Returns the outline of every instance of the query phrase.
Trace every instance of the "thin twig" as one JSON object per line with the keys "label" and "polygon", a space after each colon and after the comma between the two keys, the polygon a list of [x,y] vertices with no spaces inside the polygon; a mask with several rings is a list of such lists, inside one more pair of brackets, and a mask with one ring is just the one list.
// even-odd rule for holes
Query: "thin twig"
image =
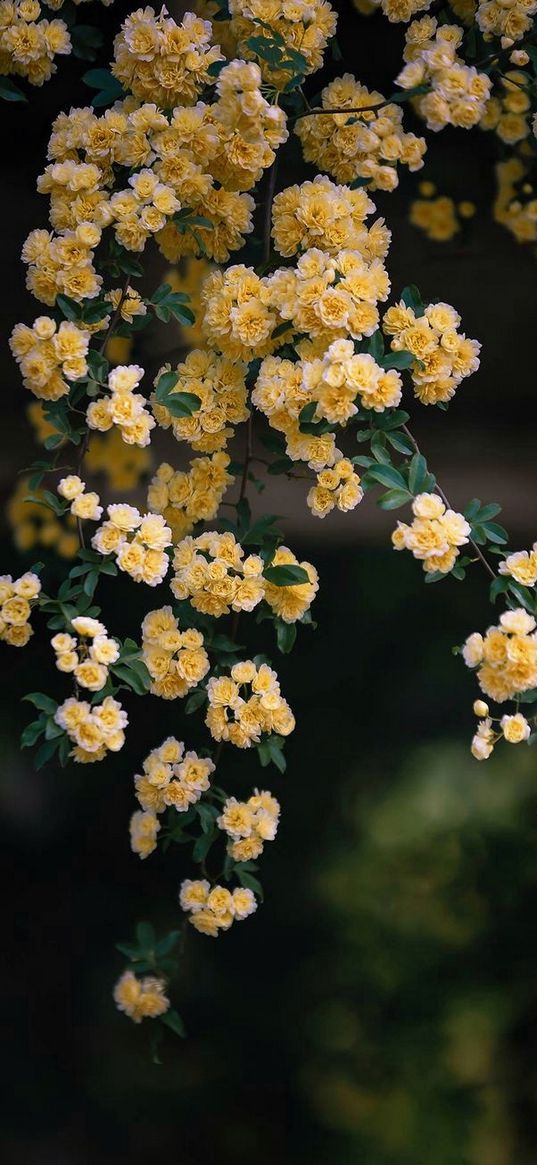
{"label": "thin twig", "polygon": [[[496,573],[482,552],[480,548],[474,540],[470,537],[469,541],[481,563],[492,578],[496,579]],[[409,428],[404,423],[402,430],[408,438],[412,445],[416,454],[420,455],[421,451],[415,438]],[[448,497],[437,482],[436,487],[437,492],[448,509],[453,509]]]}
{"label": "thin twig", "polygon": [[[407,98],[400,98],[398,93],[371,106],[344,108],[346,107],[336,107],[328,108],[316,106],[312,107],[293,116],[288,119],[291,124],[306,117],[317,115],[329,115],[343,114],[359,116],[371,112],[375,112],[389,105],[396,104],[400,104],[405,100],[410,100],[410,96]],[[415,93],[415,96],[421,96],[426,94],[425,88],[419,95]]]}
{"label": "thin twig", "polygon": [[[102,341],[97,351],[100,356],[103,356],[108,342],[112,335],[119,320],[123,304],[127,296],[128,289],[130,285],[130,277],[127,276],[116,308],[112,316]],[[90,436],[90,431],[88,426],[81,444],[76,473],[80,478],[83,464],[88,448]],[[82,548],[85,548],[85,538],[82,520],[78,517],[77,524],[79,539]]]}

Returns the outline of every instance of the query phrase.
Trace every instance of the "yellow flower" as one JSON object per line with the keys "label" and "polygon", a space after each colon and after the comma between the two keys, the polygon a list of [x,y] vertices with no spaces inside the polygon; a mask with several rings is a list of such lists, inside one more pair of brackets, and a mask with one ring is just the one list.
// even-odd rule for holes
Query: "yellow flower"
{"label": "yellow flower", "polygon": [[508,715],[503,716],[500,722],[504,738],[507,742],[516,744],[525,741],[529,738],[531,731],[530,725],[526,719],[522,714],[518,713],[510,716]]}
{"label": "yellow flower", "polygon": [[136,1023],[140,1023],[144,1018],[156,1018],[166,1013],[170,1006],[169,1001],[165,993],[165,982],[152,976],[140,980],[130,971],[125,971],[116,984],[114,991],[114,1000],[119,1010],[123,1012]]}
{"label": "yellow flower", "polygon": [[130,826],[131,848],[142,860],[149,856],[157,847],[157,835],[160,829],[160,824],[156,815],[149,811],[137,811],[131,816]]}
{"label": "yellow flower", "polygon": [[314,566],[307,562],[299,562],[295,555],[287,547],[281,546],[276,550],[270,566],[289,565],[298,565],[307,573],[309,581],[289,586],[276,586],[265,579],[264,586],[264,597],[274,613],[286,623],[293,623],[301,619],[305,612],[310,608],[318,589],[318,575]]}

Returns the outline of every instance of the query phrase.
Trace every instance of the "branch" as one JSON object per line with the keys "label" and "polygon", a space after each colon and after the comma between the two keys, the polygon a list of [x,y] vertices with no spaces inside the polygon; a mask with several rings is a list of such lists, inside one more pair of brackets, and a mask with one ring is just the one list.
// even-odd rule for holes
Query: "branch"
{"label": "branch", "polygon": [[[494,581],[497,576],[494,570],[475,541],[471,537],[469,541],[482,565]],[[421,452],[417,442],[409,428],[405,424],[401,426],[403,431],[413,446],[415,453],[419,455]],[[444,491],[437,483],[436,488],[437,492],[448,509],[454,509]]]}

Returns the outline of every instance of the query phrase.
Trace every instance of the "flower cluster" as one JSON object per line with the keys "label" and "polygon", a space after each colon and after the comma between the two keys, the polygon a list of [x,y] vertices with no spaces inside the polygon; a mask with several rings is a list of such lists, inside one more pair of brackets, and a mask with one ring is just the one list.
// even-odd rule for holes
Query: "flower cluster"
{"label": "flower cluster", "polygon": [[222,813],[217,820],[217,824],[229,837],[228,851],[233,860],[239,862],[254,860],[262,853],[265,842],[274,840],[277,832],[280,810],[279,802],[268,792],[255,790],[254,794],[245,803],[229,796],[223,806]]}
{"label": "flower cluster", "polygon": [[451,571],[459,554],[460,547],[468,543],[471,531],[471,527],[463,515],[447,508],[439,496],[425,493],[416,496],[412,504],[414,519],[411,525],[399,522],[392,536],[392,542],[395,550],[410,550],[416,559],[423,562],[423,568],[426,573],[433,572],[447,573]]}
{"label": "flower cluster", "polygon": [[128,723],[128,717],[121,704],[111,696],[107,696],[101,704],[91,705],[87,702],[70,697],[59,705],[54,715],[54,720],[65,732],[74,745],[70,755],[76,763],[90,763],[101,761],[108,751],[117,752],[122,748],[125,740],[124,730]]}
{"label": "flower cluster", "polygon": [[535,619],[522,608],[505,612],[500,617],[499,625],[491,626],[484,636],[477,632],[469,636],[464,645],[462,654],[466,665],[471,668],[477,668],[477,680],[482,691],[499,704],[537,686],[537,639]]}
{"label": "flower cluster", "polygon": [[86,485],[78,475],[73,474],[59,480],[58,489],[58,494],[70,503],[70,514],[76,519],[97,521],[101,518],[103,510],[99,503],[100,499],[98,493],[91,491],[86,492]]}
{"label": "flower cluster", "polygon": [[116,425],[119,429],[123,442],[144,447],[150,443],[150,433],[155,424],[155,420],[145,409],[145,397],[133,391],[139,384],[145,371],[137,365],[116,366],[109,374],[108,381],[110,396],[91,401],[87,408],[86,419],[90,429],[106,432]]}
{"label": "flower cluster", "polygon": [[94,221],[97,206],[105,198],[99,194],[100,169],[93,165],[77,164],[73,159],[50,166],[38,181],[38,191],[51,194],[51,223],[63,224],[62,234],[56,235],[41,228],[30,231],[22,250],[22,259],[28,266],[26,285],[35,298],[49,306],[54,306],[60,293],[78,302],[97,297],[102,285],[102,278],[94,267],[94,251],[101,239],[102,230]]}
{"label": "flower cluster", "polygon": [[231,460],[225,452],[218,452],[209,457],[193,458],[188,472],[176,471],[167,463],[161,463],[149,486],[147,503],[151,511],[162,514],[171,531],[174,545],[190,533],[197,522],[213,520],[217,514],[224,494],[235,478],[227,471]]}
{"label": "flower cluster", "polygon": [[488,706],[482,700],[477,700],[474,704],[474,711],[481,719],[471,743],[471,751],[474,758],[479,761],[488,759],[492,753],[495,745],[502,738],[509,743],[516,744],[528,741],[531,733],[530,724],[524,716],[518,712],[512,715],[507,714],[499,718],[499,729],[494,729],[493,724],[495,718],[490,717]]}
{"label": "flower cluster", "polygon": [[140,980],[131,971],[126,970],[118,981],[114,989],[114,1000],[119,1010],[123,1012],[136,1023],[140,1023],[144,1018],[156,1018],[163,1015],[169,1010],[170,1004],[165,992],[166,986],[164,981],[153,976],[148,976]]}
{"label": "flower cluster", "polygon": [[107,483],[112,490],[128,492],[136,488],[142,477],[151,469],[151,458],[149,450],[136,445],[125,445],[120,429],[113,427],[110,431],[102,435],[92,434],[84,461],[85,468],[91,473],[101,473],[106,476]]}
{"label": "flower cluster", "polygon": [[[502,142],[509,146],[515,146],[529,136],[530,132],[531,98],[527,74],[518,70],[509,70],[501,77],[499,86],[488,102],[479,124],[482,130],[494,130]],[[534,9],[537,11],[537,2]]]}
{"label": "flower cluster", "polygon": [[352,462],[346,458],[340,457],[332,467],[323,469],[318,473],[316,483],[310,490],[307,497],[307,504],[313,516],[322,519],[335,508],[343,512],[347,512],[355,508],[363,498],[363,490],[360,483],[360,477],[356,472]]}
{"label": "flower cluster", "polygon": [[302,619],[314,600],[318,590],[318,572],[312,564],[306,561],[299,562],[296,556],[288,547],[281,545],[275,551],[271,561],[271,568],[282,566],[298,566],[305,571],[308,577],[308,581],[296,583],[289,585],[274,585],[268,578],[264,580],[264,598],[275,615],[285,623],[292,624]]}
{"label": "flower cluster", "polygon": [[195,538],[188,536],[182,540],[176,548],[173,559],[174,576],[170,583],[171,590],[178,601],[188,599],[195,610],[218,618],[232,611],[252,611],[264,597],[263,561],[258,555],[252,554],[245,557],[243,548],[231,532],[219,533],[210,531]]}
{"label": "flower cluster", "polygon": [[143,582],[150,586],[157,586],[162,582],[168,570],[169,560],[166,550],[172,543],[171,532],[161,515],[150,513],[141,515],[138,509],[125,503],[110,504],[107,508],[108,518],[96,532],[92,539],[92,545],[95,550],[104,555],[113,554],[120,569],[128,574],[137,582]]}
{"label": "flower cluster", "polygon": [[[367,179],[371,189],[393,191],[399,183],[397,165],[406,165],[411,172],[421,169],[426,148],[425,139],[403,130],[403,112],[396,103],[386,103],[382,93],[368,90],[349,73],[333,81],[321,92],[321,105],[326,110],[364,110],[357,115],[341,112],[304,116],[297,121],[295,130],[301,142],[305,160],[319,166],[331,174],[340,182],[349,183],[358,178]],[[374,106],[382,106],[376,112]]]}
{"label": "flower cluster", "polygon": [[218,884],[211,887],[208,880],[195,880],[185,879],[181,885],[179,899],[181,907],[188,915],[188,920],[198,932],[216,938],[221,930],[228,930],[234,921],[242,921],[257,910],[257,903],[253,893],[249,888],[237,887],[232,891]]}
{"label": "flower cluster", "polygon": [[20,368],[24,384],[37,398],[54,401],[66,395],[70,387],[68,381],[76,381],[86,376],[88,371],[86,358],[90,339],[90,332],[65,319],[58,327],[55,321],[46,315],[37,318],[31,328],[21,323],[15,325],[10,340],[10,348]]}
{"label": "flower cluster", "polygon": [[415,200],[410,204],[409,219],[412,225],[422,230],[428,239],[437,242],[445,242],[451,240],[461,229],[461,220],[471,219],[475,213],[476,208],[474,203],[468,200],[463,200],[457,204],[451,197],[444,195],[438,195],[434,197],[436,189],[432,183],[427,182],[420,185],[420,192],[424,197]]}
{"label": "flower cluster", "polygon": [[506,38],[511,42],[520,40],[532,26],[532,18],[537,11],[537,0],[500,0],[479,0],[475,17],[476,23],[487,40],[491,37]]}
{"label": "flower cluster", "polygon": [[513,553],[507,556],[499,565],[499,574],[512,578],[517,582],[526,587],[534,587],[537,583],[537,542],[535,542],[531,551],[522,551]]}
{"label": "flower cluster", "polygon": [[[232,361],[249,361],[255,357],[264,357],[276,346],[271,334],[280,320],[275,310],[271,306],[273,301],[267,279],[260,278],[252,268],[239,264],[229,267],[224,271],[215,271],[209,275],[203,287],[201,296],[204,313],[204,330],[210,346],[220,351]],[[191,353],[185,362],[188,366],[189,358],[195,354]]]}
{"label": "flower cluster", "polygon": [[209,660],[204,645],[204,638],[201,632],[190,627],[180,632],[178,621],[169,605],[150,612],[145,616],[142,626],[142,657],[153,682],[150,689],[153,694],[165,699],[172,699],[185,696],[189,690],[197,686],[209,670]]}
{"label": "flower cluster", "polygon": [[158,16],[150,6],[136,10],[128,16],[115,40],[112,71],[126,90],[130,90],[139,102],[153,102],[167,110],[180,105],[193,105],[203,88],[211,83],[210,66],[223,59],[219,47],[210,45],[212,25],[188,12],[180,25],[167,15],[165,7]]}
{"label": "flower cluster", "polygon": [[325,419],[334,424],[343,425],[357,413],[358,406],[378,412],[397,406],[401,402],[402,384],[400,373],[396,369],[384,370],[369,353],[356,353],[352,340],[343,339],[333,342],[322,357],[303,362],[303,384],[316,406],[314,419]]}
{"label": "flower cluster", "polygon": [[234,60],[220,72],[216,85],[218,99],[214,108],[214,122],[218,135],[220,148],[211,164],[211,172],[214,178],[228,190],[249,191],[261,178],[264,170],[271,166],[276,156],[275,150],[288,139],[285,113],[279,106],[269,103],[263,95],[261,72],[257,64]]}
{"label": "flower cluster", "polygon": [[[16,75],[24,78],[33,86],[40,86],[56,72],[55,56],[71,54],[72,46],[67,24],[59,19],[49,20],[43,17],[43,10],[39,0],[20,0],[16,3],[4,0],[0,6],[0,70],[3,75]],[[55,8],[57,4],[51,3],[48,7]]]}
{"label": "flower cluster", "polygon": [[0,639],[13,646],[21,647],[27,644],[33,632],[30,622],[32,607],[41,592],[41,583],[37,575],[32,572],[28,572],[14,580],[11,575],[0,576]]}
{"label": "flower cluster", "polygon": [[415,394],[423,404],[435,404],[451,400],[460,382],[479,368],[480,343],[457,332],[462,319],[451,305],[444,303],[428,304],[421,316],[416,316],[414,310],[401,302],[387,311],[384,316],[382,326],[385,333],[391,337],[391,348],[395,351],[408,351],[415,359],[411,372]]}
{"label": "flower cluster", "polygon": [[281,695],[277,674],[266,663],[257,667],[254,661],[247,660],[232,666],[230,676],[210,677],[207,690],[209,705],[205,721],[213,739],[227,741],[240,748],[248,748],[260,742],[262,735],[275,733],[287,737],[295,728],[295,719],[287,702]]}
{"label": "flower cluster", "polygon": [[372,249],[368,246],[369,231],[365,225],[365,218],[376,210],[364,189],[353,189],[344,185],[337,185],[324,175],[317,175],[314,180],[287,187],[274,198],[272,214],[272,235],[276,250],[286,258],[320,243],[324,251],[335,254],[344,249],[358,250],[365,258],[378,257],[378,241],[375,237],[383,227],[382,220],[378,220],[372,227]]}
{"label": "flower cluster", "polygon": [[[256,51],[248,45],[252,35],[272,41],[275,34],[281,38],[285,50],[299,52],[301,70],[306,73],[314,72],[321,67],[324,51],[336,28],[336,15],[327,0],[268,0],[230,0],[229,7],[231,18],[230,32],[237,44],[239,52],[251,57]],[[261,57],[264,78],[278,88],[284,88],[290,77],[289,72]]]}
{"label": "flower cluster", "polygon": [[[267,281],[271,302],[277,305],[281,318],[291,322],[295,331],[317,339],[321,343],[328,344],[334,339],[352,337],[359,340],[376,330],[379,321],[378,302],[387,300],[391,284],[381,257],[367,258],[354,249],[342,250],[333,256],[318,248],[311,248],[299,258],[294,268],[279,268]],[[386,253],[389,236],[384,230],[374,238],[382,256]],[[367,241],[370,250],[371,231]]]}
{"label": "flower cluster", "polygon": [[513,156],[501,162],[496,166],[497,194],[493,210],[495,220],[504,225],[520,244],[537,242],[537,203],[532,186],[523,182],[528,170],[521,159]]}
{"label": "flower cluster", "polygon": [[[190,415],[176,417],[165,405],[152,400],[153,411],[160,427],[166,429],[171,426],[176,439],[187,441],[196,452],[210,453],[223,448],[235,432],[231,426],[241,423],[249,417],[249,410],[246,403],[246,365],[223,356],[209,350],[195,349],[176,368],[177,384],[170,394],[172,401],[174,393],[187,392],[200,398],[200,406]],[[162,374],[169,371],[169,365],[160,369],[155,384]]]}
{"label": "flower cluster", "polygon": [[116,640],[108,636],[105,626],[95,618],[87,616],[78,616],[71,620],[71,627],[78,638],[66,632],[59,632],[51,639],[51,645],[56,655],[56,667],[64,673],[72,673],[77,684],[93,692],[99,692],[106,684],[109,674],[108,667],[119,659],[120,647]]}
{"label": "flower cluster", "polygon": [[174,807],[179,812],[185,812],[191,804],[195,804],[209,788],[209,778],[216,766],[209,758],[200,758],[195,751],[185,751],[185,744],[172,737],[168,737],[160,746],[152,750],[143,763],[143,774],[134,777],[137,798],[143,810],[151,810],[158,814],[162,813],[167,807]]}
{"label": "flower cluster", "polygon": [[334,433],[328,432],[320,434],[302,432],[299,423],[300,414],[303,408],[311,402],[312,398],[303,381],[303,367],[300,361],[296,362],[276,356],[270,356],[262,362],[251,398],[253,403],[267,418],[271,427],[285,435],[286,453],[290,459],[305,461],[312,469],[319,470],[326,466],[333,464],[337,456]]}
{"label": "flower cluster", "polygon": [[391,23],[405,22],[409,22],[416,13],[430,7],[430,0],[367,0],[373,8],[381,8],[383,13]]}
{"label": "flower cluster", "polygon": [[396,83],[404,89],[410,89],[423,84],[429,85],[432,91],[415,99],[416,109],[430,130],[439,131],[449,124],[467,129],[478,125],[484,113],[491,91],[491,81],[487,74],[479,72],[474,66],[467,66],[457,54],[464,36],[464,30],[456,25],[446,24],[439,26],[435,17],[426,16],[410,24],[406,32],[404,58],[407,63],[396,79]]}

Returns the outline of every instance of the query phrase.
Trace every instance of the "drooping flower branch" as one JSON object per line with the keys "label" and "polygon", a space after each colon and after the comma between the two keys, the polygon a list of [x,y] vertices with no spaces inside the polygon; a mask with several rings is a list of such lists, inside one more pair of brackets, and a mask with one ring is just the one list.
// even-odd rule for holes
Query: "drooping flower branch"
{"label": "drooping flower branch", "polygon": [[[3,578],[1,638],[20,647],[29,640],[32,608],[45,614],[51,633],[51,659],[70,686],[61,704],[43,691],[27,696],[39,714],[23,733],[24,746],[38,745],[37,763],[93,763],[122,748],[128,723],[121,692],[178,702],[178,713],[200,716],[207,744],[193,751],[186,725],[166,740],[156,731],[133,782],[137,806],[130,821],[131,849],[145,861],[157,847],[183,846],[190,859],[178,893],[178,923],[160,939],[149,924],[139,924],[134,942],[119,945],[129,964],[115,987],[116,1005],[136,1022],[153,1017],[181,1035],[182,1023],[169,998],[179,936],[186,923],[212,937],[253,913],[262,895],[257,866],[265,844],[276,837],[281,805],[272,791],[254,787],[246,798],[220,786],[223,749],[255,752],[261,767],[285,771],[285,741],[296,725],[272,659],[239,645],[238,625],[271,623],[276,649],[285,656],[308,624],[319,583],[316,569],[288,547],[274,515],[251,516],[249,487],[264,488],[264,474],[306,479],[305,501],[314,518],[356,509],[367,492],[381,488],[380,507],[412,509],[392,534],[395,550],[409,550],[422,565],[426,582],[463,578],[475,562],[492,578],[491,599],[504,596],[508,609],[484,638],[473,636],[463,651],[487,696],[509,705],[497,731],[484,700],[475,705],[482,722],[473,755],[486,756],[501,733],[510,743],[530,736],[517,704],[535,698],[535,553],[505,556],[506,533],[494,520],[500,507],[472,500],[462,514],[454,510],[429,469],[410,428],[406,400],[446,408],[466,378],[478,369],[480,344],[464,334],[458,312],[446,302],[425,303],[412,283],[393,298],[386,264],[391,235],[364,186],[394,189],[398,163],[421,166],[425,143],[404,129],[399,102],[368,104],[372,96],[347,75],[322,94],[322,113],[311,109],[302,90],[334,31],[336,17],[326,2],[272,5],[269,23],[258,4],[233,1],[228,14],[238,56],[227,63],[206,22],[189,13],[180,24],[148,8],[130,14],[116,39],[113,69],[88,75],[104,112],[76,108],[56,118],[39,189],[49,199],[51,231],[33,230],[22,248],[29,289],[48,310],[30,325],[17,324],[10,342],[27,389],[37,398],[48,460],[41,459],[30,469],[29,506],[43,509],[57,529],[78,530],[78,553],[56,595],[42,589],[40,566],[15,581]],[[147,451],[156,427],[169,431],[169,460],[154,468],[145,509],[117,500],[105,506],[86,480],[100,464],[93,435],[108,435],[119,449]],[[176,366],[164,365],[148,389],[142,366],[110,359],[112,341],[134,338],[154,318],[197,328],[197,343]],[[423,53],[437,113],[440,73],[452,70],[476,111],[490,89],[454,57],[461,40],[429,20],[429,35],[416,40],[409,66]],[[101,578],[120,574],[151,589],[151,609],[123,643],[104,621],[95,597]],[[185,255],[211,262],[194,320],[188,293],[165,282],[144,296],[135,286],[152,240],[169,262]],[[309,159],[330,173],[280,189],[277,151],[285,149],[291,118]],[[194,453],[187,471],[174,467],[176,441]],[[446,122],[465,124],[453,93]],[[227,448],[237,429],[241,460],[232,460]]]}

